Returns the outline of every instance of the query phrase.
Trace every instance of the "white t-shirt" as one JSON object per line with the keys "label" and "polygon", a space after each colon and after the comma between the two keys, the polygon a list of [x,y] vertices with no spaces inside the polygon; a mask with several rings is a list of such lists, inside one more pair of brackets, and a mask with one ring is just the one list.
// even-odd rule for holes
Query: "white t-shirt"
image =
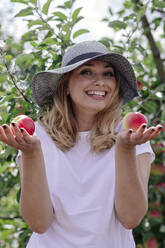
{"label": "white t-shirt", "polygon": [[[114,209],[115,166],[114,155],[114,148],[98,154],[91,152],[88,137],[89,132],[80,132],[78,141],[74,147],[68,151],[64,152],[57,148],[42,126],[36,122],[36,134],[40,139],[45,161],[46,171],[51,199],[55,211],[53,223],[44,234],[33,233],[28,243],[27,248],[135,248],[135,244],[133,239],[132,230],[125,229],[116,217]],[[151,162],[155,158],[149,142],[146,142],[145,144],[137,146],[137,154],[148,152],[151,153]],[[117,131],[121,129],[120,124]]]}

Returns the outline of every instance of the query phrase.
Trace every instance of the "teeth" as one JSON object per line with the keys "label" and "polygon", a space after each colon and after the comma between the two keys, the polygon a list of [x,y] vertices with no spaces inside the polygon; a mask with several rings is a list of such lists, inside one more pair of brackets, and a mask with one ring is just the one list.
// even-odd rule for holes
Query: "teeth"
{"label": "teeth", "polygon": [[104,91],[87,91],[88,96],[89,95],[92,95],[105,96],[106,92]]}

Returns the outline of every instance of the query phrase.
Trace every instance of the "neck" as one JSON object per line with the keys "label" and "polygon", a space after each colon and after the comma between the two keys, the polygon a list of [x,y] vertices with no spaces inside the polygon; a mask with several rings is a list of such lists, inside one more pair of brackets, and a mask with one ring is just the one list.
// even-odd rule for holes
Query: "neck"
{"label": "neck", "polygon": [[94,120],[94,116],[92,116],[89,114],[82,114],[82,112],[80,116],[80,114],[77,114],[77,118],[79,130],[80,132],[87,131],[91,130],[93,126]]}

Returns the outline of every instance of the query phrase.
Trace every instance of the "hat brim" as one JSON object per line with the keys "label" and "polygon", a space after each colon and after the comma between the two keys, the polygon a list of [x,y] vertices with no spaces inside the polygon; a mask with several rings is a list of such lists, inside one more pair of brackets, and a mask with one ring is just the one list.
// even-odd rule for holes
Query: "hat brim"
{"label": "hat brim", "polygon": [[127,102],[133,98],[139,95],[138,93],[136,79],[134,71],[129,61],[123,56],[119,54],[113,53],[103,53],[105,54],[100,54],[80,61],[76,63],[63,67],[58,68],[53,70],[43,71],[36,74],[33,78],[32,82],[32,86],[33,96],[36,102],[39,106],[43,106],[45,104],[45,100],[49,97],[53,97],[55,90],[59,80],[62,76],[64,74],[70,72],[75,69],[87,62],[98,58],[103,61],[110,63],[119,71],[121,79],[120,82],[120,86],[122,90],[124,99],[123,103]]}

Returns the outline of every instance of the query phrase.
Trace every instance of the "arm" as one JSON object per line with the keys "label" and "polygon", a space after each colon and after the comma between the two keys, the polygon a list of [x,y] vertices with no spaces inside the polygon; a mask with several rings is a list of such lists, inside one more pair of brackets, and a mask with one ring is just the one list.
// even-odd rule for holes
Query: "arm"
{"label": "arm", "polygon": [[150,169],[150,154],[146,153],[136,156],[136,145],[144,143],[148,140],[152,139],[158,135],[160,130],[158,125],[153,132],[153,128],[150,128],[145,131],[141,126],[136,133],[124,132],[120,133],[117,138],[115,152],[116,179],[115,192],[115,206],[116,214],[119,220],[125,228],[130,229],[135,228],[140,222],[144,216],[148,208],[148,184]]}
{"label": "arm", "polygon": [[42,233],[46,231],[49,226],[50,226],[53,219],[53,209],[50,198],[46,176],[44,160],[39,138],[31,136],[25,130],[21,133],[15,124],[15,128],[14,126],[15,136],[9,126],[5,125],[6,127],[5,129],[0,126],[0,140],[11,146],[16,148],[22,150],[22,156],[19,160],[20,167],[21,185],[21,192],[20,205],[22,216],[29,226],[34,232]]}

